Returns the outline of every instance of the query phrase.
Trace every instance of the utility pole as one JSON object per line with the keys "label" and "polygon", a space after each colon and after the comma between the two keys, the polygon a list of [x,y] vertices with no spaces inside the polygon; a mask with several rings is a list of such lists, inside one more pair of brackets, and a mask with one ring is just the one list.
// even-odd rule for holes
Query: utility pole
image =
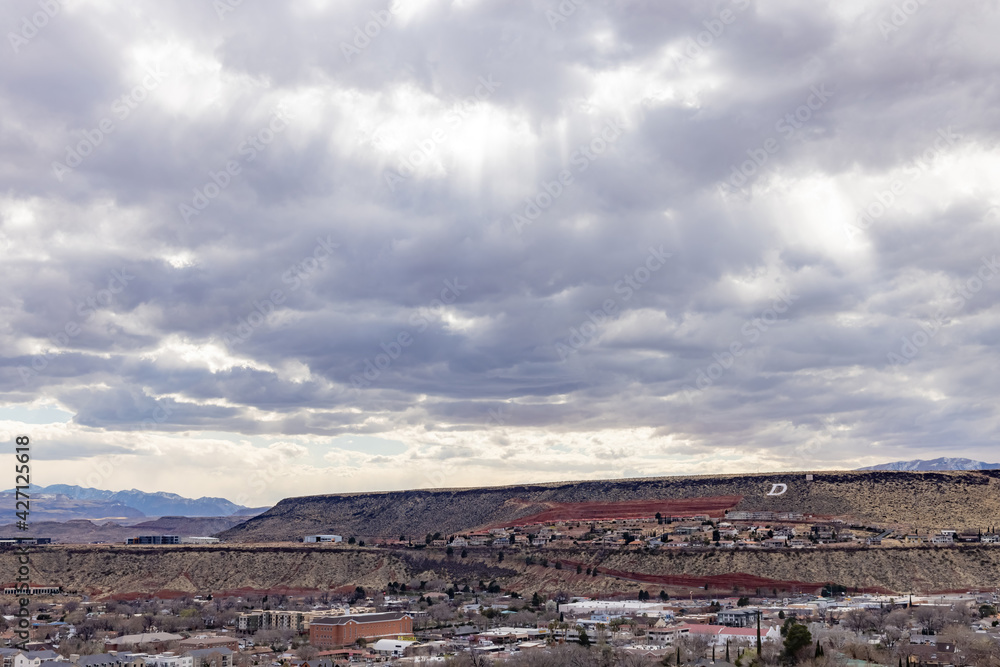
{"label": "utility pole", "polygon": [[757,611],[757,628],[756,647],[757,651],[758,661],[760,661],[761,657],[762,648],[761,637],[761,614],[759,608]]}

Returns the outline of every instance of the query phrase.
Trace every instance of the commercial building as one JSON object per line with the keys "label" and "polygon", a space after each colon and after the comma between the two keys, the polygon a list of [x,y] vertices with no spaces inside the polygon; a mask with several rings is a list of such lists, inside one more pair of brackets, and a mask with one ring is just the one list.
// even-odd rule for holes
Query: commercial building
{"label": "commercial building", "polygon": [[148,535],[146,536],[140,536],[133,538],[128,538],[126,544],[133,545],[152,545],[181,544],[181,537],[177,535]]}
{"label": "commercial building", "polygon": [[336,543],[342,542],[343,538],[339,535],[309,535],[304,537],[304,542],[309,543],[331,542]]}
{"label": "commercial building", "polygon": [[412,634],[413,625],[411,614],[403,612],[390,612],[347,615],[338,617],[314,619],[310,624],[309,631],[310,645],[319,648],[337,647],[355,643],[359,638],[370,639]]}
{"label": "commercial building", "polygon": [[179,650],[184,651],[200,649],[219,648],[226,648],[235,651],[239,649],[238,640],[234,637],[194,637],[182,640],[178,644]]}
{"label": "commercial building", "polygon": [[751,627],[755,627],[757,622],[757,618],[760,614],[759,610],[747,609],[739,609],[735,610],[723,610],[718,612],[717,617],[718,623],[723,626],[743,628]]}

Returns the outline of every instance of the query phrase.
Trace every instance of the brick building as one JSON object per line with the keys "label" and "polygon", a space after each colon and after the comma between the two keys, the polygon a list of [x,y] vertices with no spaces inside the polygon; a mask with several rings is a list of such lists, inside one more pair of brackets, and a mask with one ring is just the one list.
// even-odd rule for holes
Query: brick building
{"label": "brick building", "polygon": [[390,612],[347,615],[338,617],[320,618],[313,620],[309,627],[309,642],[313,647],[324,648],[342,646],[352,644],[360,638],[368,639],[412,634],[412,616],[404,612]]}
{"label": "brick building", "polygon": [[182,640],[178,643],[178,647],[181,651],[207,649],[212,648],[226,648],[232,651],[239,650],[238,641],[235,637],[215,637],[194,637]]}

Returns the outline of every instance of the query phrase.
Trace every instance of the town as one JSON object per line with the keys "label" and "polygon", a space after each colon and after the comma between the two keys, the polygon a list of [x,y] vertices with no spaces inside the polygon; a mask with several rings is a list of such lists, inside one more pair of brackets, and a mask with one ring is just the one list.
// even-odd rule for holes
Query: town
{"label": "town", "polygon": [[529,597],[502,590],[494,583],[437,580],[392,582],[382,591],[355,590],[301,595],[272,594],[237,596],[96,600],[40,589],[32,590],[30,640],[15,647],[13,602],[3,604],[4,637],[10,647],[0,649],[6,667],[327,667],[352,664],[542,664],[715,665],[719,667],[806,663],[859,665],[995,666],[1000,658],[1000,621],[997,617],[997,590],[930,595],[848,595],[845,587],[830,583],[818,593],[783,596],[671,597],[666,591],[640,588],[632,598],[589,599],[562,593],[550,598],[536,593]]}
{"label": "town", "polygon": [[[815,548],[827,545],[845,545],[899,547],[921,545],[1000,544],[1000,534],[993,528],[942,528],[934,533],[896,526],[887,527],[855,524],[842,519],[785,512],[755,511],[728,511],[722,520],[703,514],[673,517],[660,515],[634,518],[605,518],[582,521],[564,520],[539,523],[519,524],[445,536],[440,533],[430,534],[421,537],[402,535],[397,539],[368,539],[372,546],[441,548],[451,550],[478,547],[583,547],[649,549],[722,548]],[[304,536],[303,542],[359,544],[360,538],[331,534]]]}

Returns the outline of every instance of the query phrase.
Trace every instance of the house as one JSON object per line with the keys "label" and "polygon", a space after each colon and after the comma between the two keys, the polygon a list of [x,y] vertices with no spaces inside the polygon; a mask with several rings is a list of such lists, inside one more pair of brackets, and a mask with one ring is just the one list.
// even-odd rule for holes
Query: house
{"label": "house", "polygon": [[944,545],[949,545],[954,543],[954,533],[948,534],[943,532],[942,534],[932,536],[930,540],[931,544]]}
{"label": "house", "polygon": [[787,537],[774,537],[772,538],[764,539],[762,543],[764,547],[774,548],[779,547],[783,547],[787,546]]}
{"label": "house", "polygon": [[303,538],[304,543],[321,543],[326,542],[335,543],[339,543],[343,541],[342,535],[308,535]]}
{"label": "house", "polygon": [[913,644],[904,646],[902,651],[907,657],[908,664],[918,664],[944,667],[954,665],[958,662],[961,656],[956,656],[954,643],[938,642],[933,644]]}
{"label": "house", "polygon": [[22,652],[20,649],[10,648],[0,648],[0,658],[2,658],[2,667],[12,667],[14,657]]}
{"label": "house", "polygon": [[412,614],[405,612],[388,612],[345,615],[337,617],[315,619],[309,625],[309,643],[317,648],[336,647],[354,643],[360,638],[370,639],[412,634]]}
{"label": "house", "polygon": [[40,667],[41,663],[48,661],[57,661],[63,659],[58,654],[50,650],[43,650],[39,651],[20,651],[12,658],[12,667]]}
{"label": "house", "polygon": [[451,542],[451,546],[456,547],[465,547],[469,545],[469,542],[463,537],[457,537]]}

